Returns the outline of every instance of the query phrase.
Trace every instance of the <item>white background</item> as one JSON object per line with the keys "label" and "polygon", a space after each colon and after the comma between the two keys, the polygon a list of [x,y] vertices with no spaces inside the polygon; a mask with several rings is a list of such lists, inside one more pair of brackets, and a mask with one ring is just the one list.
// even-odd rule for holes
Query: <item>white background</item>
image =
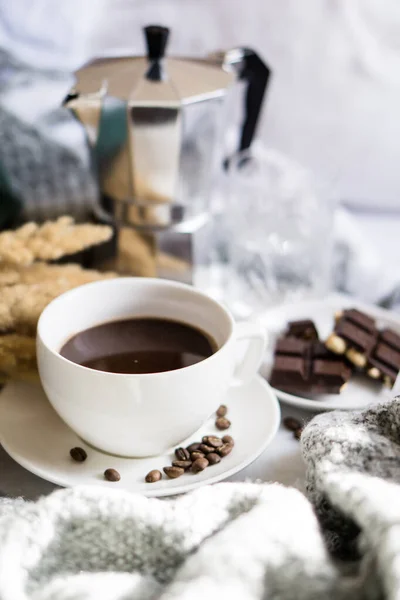
{"label": "white background", "polygon": [[202,56],[212,50],[244,44],[258,49],[275,70],[261,131],[262,137],[271,145],[287,153],[326,177],[329,183],[337,185],[341,199],[358,206],[400,210],[400,3],[396,0],[71,0],[63,3],[47,0],[0,0],[0,44],[10,48],[16,54],[38,65],[75,67],[93,56],[128,52],[143,53],[142,26],[151,22],[170,25],[173,29],[169,52]]}

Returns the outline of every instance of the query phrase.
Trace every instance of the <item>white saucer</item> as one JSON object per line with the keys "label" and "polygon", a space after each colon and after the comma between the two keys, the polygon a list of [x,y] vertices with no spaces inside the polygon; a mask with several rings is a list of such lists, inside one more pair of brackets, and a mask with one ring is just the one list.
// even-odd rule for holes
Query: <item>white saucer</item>
{"label": "white saucer", "polygon": [[[286,328],[288,321],[303,319],[312,319],[317,327],[320,338],[325,339],[333,329],[335,312],[345,308],[353,307],[365,312],[376,319],[378,327],[390,327],[400,333],[400,316],[392,312],[359,302],[352,298],[335,294],[323,300],[301,302],[283,305],[269,310],[263,313],[262,322],[266,327],[269,334],[269,343],[265,362],[262,369],[263,375],[268,379],[272,367],[275,342],[277,338]],[[361,410],[370,404],[387,400],[394,396],[394,392],[360,374],[352,377],[342,394],[323,394],[317,395],[313,398],[292,394],[276,389],[274,390],[281,401],[296,407],[314,411],[335,410]]]}
{"label": "white saucer", "polygon": [[[137,492],[149,497],[174,495],[186,492],[202,485],[214,483],[234,474],[254,461],[272,441],[280,425],[280,411],[279,404],[271,388],[261,377],[257,376],[249,384],[230,390],[225,401],[229,410],[228,416],[233,424],[227,432],[235,438],[234,450],[218,464],[208,468],[199,474],[186,473],[178,479],[170,480],[164,478],[159,482],[151,484],[144,483],[144,477],[151,469],[161,469],[171,464],[173,453],[151,458],[130,459],[111,456],[88,447],[58,416],[52,408],[40,386],[18,382],[9,383],[0,395],[0,440],[4,448],[15,461],[33,473],[51,482],[66,487],[81,484],[91,484]],[[200,440],[203,435],[209,434],[222,435],[214,426],[214,419],[210,419],[198,432],[185,441],[183,445]],[[88,459],[83,463],[76,463],[69,457],[69,451],[74,445],[87,449]],[[121,481],[114,483],[105,481],[103,475],[106,468],[116,468],[121,475]]]}

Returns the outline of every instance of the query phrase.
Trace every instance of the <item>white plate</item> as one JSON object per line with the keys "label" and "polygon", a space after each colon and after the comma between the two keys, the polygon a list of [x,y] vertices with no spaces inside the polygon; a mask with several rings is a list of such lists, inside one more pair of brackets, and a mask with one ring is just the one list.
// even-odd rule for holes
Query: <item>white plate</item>
{"label": "white plate", "polygon": [[[400,333],[400,316],[386,310],[359,302],[355,299],[339,295],[333,295],[324,300],[300,302],[291,304],[282,305],[265,312],[262,317],[262,322],[266,327],[269,334],[269,343],[265,363],[262,369],[263,375],[268,379],[272,367],[274,346],[277,338],[285,329],[289,321],[308,318],[314,321],[321,339],[325,339],[333,329],[335,312],[344,308],[357,308],[367,313],[376,319],[378,327],[390,327]],[[380,384],[369,379],[361,374],[352,377],[342,394],[323,394],[317,395],[313,398],[292,394],[276,389],[274,389],[279,399],[288,404],[301,408],[314,411],[335,410],[360,410],[372,403],[389,399],[393,396],[393,392]]]}
{"label": "white plate", "polygon": [[[186,473],[178,479],[170,480],[163,478],[160,482],[148,484],[143,481],[145,476],[151,469],[160,469],[171,464],[173,453],[151,458],[130,459],[111,456],[88,447],[56,414],[39,385],[16,382],[8,384],[0,396],[0,439],[4,448],[15,461],[33,473],[49,481],[66,487],[81,484],[91,484],[123,489],[150,497],[180,494],[205,484],[215,483],[234,474],[254,461],[272,441],[280,425],[280,411],[279,404],[271,388],[261,377],[257,376],[248,384],[231,390],[225,400],[232,425],[227,432],[235,438],[234,450],[218,464],[208,468],[199,474]],[[210,419],[195,435],[185,441],[183,445],[200,440],[203,435],[210,434],[222,435],[214,426],[214,419]],[[88,457],[84,463],[76,463],[69,457],[69,450],[76,445],[86,448]],[[121,481],[114,483],[105,481],[103,475],[106,468],[116,468],[121,475]]]}

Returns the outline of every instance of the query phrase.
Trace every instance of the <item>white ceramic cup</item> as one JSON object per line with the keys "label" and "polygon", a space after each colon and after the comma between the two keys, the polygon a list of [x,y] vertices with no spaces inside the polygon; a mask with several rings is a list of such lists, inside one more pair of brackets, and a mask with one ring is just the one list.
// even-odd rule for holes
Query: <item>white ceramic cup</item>
{"label": "white ceramic cup", "polygon": [[[258,326],[248,323],[236,324],[227,309],[203,293],[187,285],[153,278],[119,278],[87,284],[65,293],[46,306],[39,320],[37,335],[37,356],[41,382],[52,405],[61,418],[86,442],[103,451],[122,456],[141,457],[159,454],[178,444],[198,429],[218,407],[231,385],[239,385],[253,377],[258,369],[265,349],[265,335]],[[134,317],[157,317],[180,321],[201,329],[215,339],[219,349],[212,355],[199,363],[173,371],[145,374],[121,374],[98,371],[74,363],[58,354],[66,341],[78,332],[103,323]],[[237,365],[238,343],[241,339],[247,341],[247,351]]]}

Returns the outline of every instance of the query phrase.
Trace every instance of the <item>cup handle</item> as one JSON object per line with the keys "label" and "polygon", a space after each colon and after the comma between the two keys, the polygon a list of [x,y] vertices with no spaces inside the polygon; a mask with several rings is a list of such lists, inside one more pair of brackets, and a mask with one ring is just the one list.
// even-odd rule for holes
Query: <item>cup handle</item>
{"label": "cup handle", "polygon": [[254,377],[260,366],[265,352],[267,336],[260,326],[255,323],[247,322],[243,322],[236,325],[234,335],[236,343],[248,340],[248,346],[242,360],[237,365],[234,372],[233,380],[231,384],[234,387],[242,385]]}

